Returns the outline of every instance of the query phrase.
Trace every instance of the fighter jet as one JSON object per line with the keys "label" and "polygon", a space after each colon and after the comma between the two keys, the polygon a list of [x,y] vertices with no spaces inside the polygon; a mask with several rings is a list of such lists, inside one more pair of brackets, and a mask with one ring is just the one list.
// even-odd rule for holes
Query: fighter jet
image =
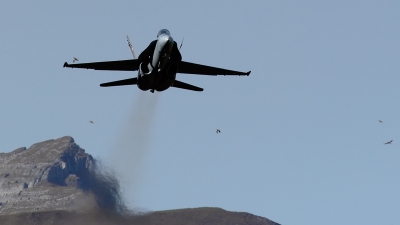
{"label": "fighter jet", "polygon": [[73,57],[73,63],[75,63],[76,61],[80,61],[75,57]]}
{"label": "fighter jet", "polygon": [[385,146],[387,144],[391,144],[393,140],[391,140],[385,143],[384,142]]}
{"label": "fighter jet", "polygon": [[242,72],[197,64],[183,61],[176,43],[167,29],[163,29],[158,32],[156,40],[152,41],[148,47],[136,58],[131,44],[128,37],[128,44],[131,49],[134,58],[125,60],[96,62],[75,64],[64,63],[64,67],[100,70],[123,71],[138,71],[137,77],[100,84],[101,87],[119,86],[126,85],[137,85],[139,89],[145,91],[149,90],[154,93],[155,90],[160,92],[172,87],[196,91],[204,91],[202,88],[176,80],[176,73],[186,74],[207,75],[215,76],[220,75],[248,76],[252,71]]}
{"label": "fighter jet", "polygon": [[216,132],[217,134],[220,133],[222,132],[218,129],[216,129]]}

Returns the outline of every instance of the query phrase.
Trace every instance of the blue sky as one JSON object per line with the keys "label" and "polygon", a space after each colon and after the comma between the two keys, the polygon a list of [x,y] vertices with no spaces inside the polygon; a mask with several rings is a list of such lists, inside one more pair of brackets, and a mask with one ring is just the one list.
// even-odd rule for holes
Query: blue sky
{"label": "blue sky", "polygon": [[[112,2],[72,0],[67,2],[39,1],[4,1],[0,3],[0,100],[1,152],[7,152],[22,146],[28,147],[37,142],[69,135],[84,149],[118,171],[115,160],[120,155],[118,163],[134,170],[134,181],[124,181],[125,195],[131,207],[153,210],[211,206],[233,211],[243,211],[262,216],[283,224],[400,224],[400,183],[398,178],[400,154],[398,141],[400,137],[399,101],[400,67],[400,3],[396,1],[179,1]],[[154,94],[142,92],[136,87],[99,88],[100,83],[133,77],[137,73],[82,70],[62,68],[63,63],[76,57],[82,62],[119,60],[132,58],[125,37],[129,35],[137,53],[143,51],[161,28],[168,28],[178,44],[185,38],[181,52],[184,61],[243,71],[252,70],[250,77],[214,77],[177,74],[179,80],[204,88],[202,93],[173,89]],[[156,102],[147,131],[146,143],[136,160],[121,154],[116,150],[120,136],[130,137],[128,122],[140,101]],[[392,146],[382,144],[393,139]],[[214,133],[218,127],[222,134]]]}

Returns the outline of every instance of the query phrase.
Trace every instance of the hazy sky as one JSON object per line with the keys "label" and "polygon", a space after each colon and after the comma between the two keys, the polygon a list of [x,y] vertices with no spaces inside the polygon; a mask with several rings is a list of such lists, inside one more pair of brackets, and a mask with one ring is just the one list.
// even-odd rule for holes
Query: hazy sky
{"label": "hazy sky", "polygon": [[[265,217],[282,224],[400,224],[400,107],[399,103],[400,65],[400,1],[394,1],[179,1],[91,1],[1,1],[0,6],[0,152],[6,152],[42,141],[69,135],[83,148],[115,169],[115,158],[128,172],[132,171],[132,180],[124,181],[125,195],[131,207],[155,210],[211,206],[233,211],[243,211]],[[77,57],[82,62],[119,60],[132,58],[126,39],[127,33],[138,54],[144,50],[162,28],[167,28],[179,45],[184,37],[181,53],[185,61],[243,71],[253,71],[249,77],[219,77],[177,74],[179,80],[204,88],[204,92],[193,92],[172,88],[160,93],[142,93],[136,86],[101,88],[98,84],[136,76],[137,72],[113,72],[62,68],[63,63]],[[132,140],[132,153],[118,151],[120,137],[128,137],[138,126],[145,126],[145,144],[135,146]],[[147,121],[131,121],[138,111],[149,111]],[[392,145],[382,144],[393,139]]]}

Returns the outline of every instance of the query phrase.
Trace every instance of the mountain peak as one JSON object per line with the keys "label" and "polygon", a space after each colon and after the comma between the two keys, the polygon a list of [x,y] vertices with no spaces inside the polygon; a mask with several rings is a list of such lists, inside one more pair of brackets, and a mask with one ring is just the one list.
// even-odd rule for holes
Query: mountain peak
{"label": "mountain peak", "polygon": [[[55,209],[63,210],[69,208],[77,197],[83,197],[83,192],[79,190],[73,185],[68,185],[68,183],[75,182],[83,175],[88,173],[94,163],[93,157],[88,154],[75,143],[72,137],[66,136],[53,140],[49,140],[37,143],[26,149],[25,147],[19,148],[9,153],[0,153],[0,214],[27,212],[42,210]],[[44,188],[49,186],[53,187],[52,189]],[[59,199],[66,199],[61,201]]]}

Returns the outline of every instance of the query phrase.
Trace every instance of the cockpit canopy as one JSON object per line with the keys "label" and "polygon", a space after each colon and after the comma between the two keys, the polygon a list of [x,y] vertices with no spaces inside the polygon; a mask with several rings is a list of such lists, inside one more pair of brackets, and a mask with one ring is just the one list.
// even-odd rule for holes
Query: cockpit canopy
{"label": "cockpit canopy", "polygon": [[165,34],[170,36],[170,32],[166,29],[162,29],[158,32],[157,37],[157,38],[161,35]]}

